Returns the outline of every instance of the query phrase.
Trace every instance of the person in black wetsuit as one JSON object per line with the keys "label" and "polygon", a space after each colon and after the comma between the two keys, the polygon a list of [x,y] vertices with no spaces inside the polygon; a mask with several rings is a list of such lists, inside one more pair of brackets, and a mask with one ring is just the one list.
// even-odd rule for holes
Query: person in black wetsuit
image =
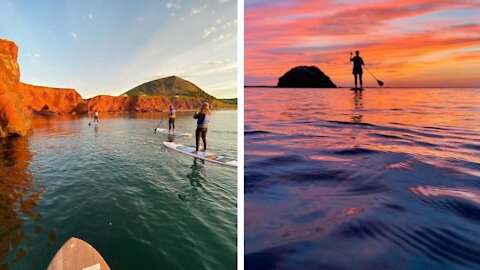
{"label": "person in black wetsuit", "polygon": [[363,70],[362,66],[364,66],[364,62],[363,60],[359,55],[359,51],[357,51],[355,52],[356,56],[352,57],[353,53],[351,51],[350,56],[350,61],[352,61],[354,65],[353,64],[353,69],[352,74],[354,75],[355,81],[355,88],[357,88],[357,76],[358,76],[360,83],[360,88],[363,88],[363,83],[362,78]]}
{"label": "person in black wetsuit", "polygon": [[195,133],[196,141],[196,152],[198,152],[199,151],[200,139],[201,138],[203,142],[203,151],[205,152],[207,148],[207,142],[206,138],[209,120],[210,120],[211,110],[210,112],[209,104],[205,101],[202,105],[201,109],[199,112],[195,112],[193,118],[197,119],[197,128]]}

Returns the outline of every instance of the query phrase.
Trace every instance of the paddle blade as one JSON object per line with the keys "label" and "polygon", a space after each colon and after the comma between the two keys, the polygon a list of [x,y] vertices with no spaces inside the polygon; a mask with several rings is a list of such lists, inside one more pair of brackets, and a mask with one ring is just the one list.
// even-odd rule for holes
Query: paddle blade
{"label": "paddle blade", "polygon": [[378,80],[377,81],[380,87],[384,85],[384,83],[382,81]]}

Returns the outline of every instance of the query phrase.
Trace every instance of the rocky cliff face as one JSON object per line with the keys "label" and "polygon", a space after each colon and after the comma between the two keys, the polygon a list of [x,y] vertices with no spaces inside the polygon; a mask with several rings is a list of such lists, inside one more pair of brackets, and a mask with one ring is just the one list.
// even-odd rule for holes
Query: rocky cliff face
{"label": "rocky cliff face", "polygon": [[[158,97],[148,97],[140,96],[132,97],[101,95],[85,100],[73,89],[53,88],[37,86],[22,83],[18,83],[18,89],[24,106],[33,112],[44,115],[54,115],[70,113],[81,114],[87,114],[95,111],[104,112],[158,112],[167,110],[170,105],[174,105],[177,110],[190,110],[200,108],[203,99],[193,98]],[[215,108],[221,107],[222,104],[213,103]]]}
{"label": "rocky cliff face", "polygon": [[75,89],[55,88],[37,86],[21,83],[19,83],[18,90],[23,100],[24,106],[33,112],[45,114],[46,113],[51,115],[60,114],[71,113],[77,105],[83,102],[82,97],[77,93]]}
{"label": "rocky cliff face", "polygon": [[163,97],[145,97],[141,96],[133,97],[117,97],[104,95],[100,95],[87,100],[77,106],[73,111],[78,114],[84,114],[96,111],[103,112],[158,112],[165,111],[172,105],[178,110],[193,110],[201,107],[202,100],[197,98],[185,98]]}
{"label": "rocky cliff face", "polygon": [[278,87],[301,88],[336,88],[337,86],[331,81],[329,77],[324,74],[318,67],[312,66],[299,66],[292,69],[279,78]]}
{"label": "rocky cliff face", "polygon": [[31,128],[31,116],[29,111],[25,109],[21,95],[18,92],[20,73],[19,67],[17,62],[18,48],[13,42],[4,39],[0,39],[0,137],[4,137],[14,135],[25,135]]}
{"label": "rocky cliff face", "polygon": [[19,81],[20,77],[20,73],[19,66],[17,62],[18,48],[15,43],[4,39],[0,39],[0,75],[1,73],[0,82],[0,91],[12,90],[16,85]]}
{"label": "rocky cliff face", "polygon": [[[226,104],[209,95],[191,83],[175,76],[150,82],[137,87],[135,91],[129,93],[132,95],[141,90],[141,95],[133,96],[122,96],[118,97],[101,95],[85,100],[77,93],[75,89],[55,88],[31,85],[19,82],[20,72],[17,60],[18,48],[12,41],[0,39],[0,137],[15,135],[26,135],[31,128],[31,122],[32,112],[44,115],[55,115],[68,113],[87,114],[95,111],[104,112],[158,112],[167,110],[170,105],[174,105],[177,110],[191,110],[198,109],[204,100],[213,100],[213,108],[231,108],[233,105]],[[165,93],[175,95],[177,97],[161,96],[147,96]],[[160,85],[159,89],[154,87]]]}

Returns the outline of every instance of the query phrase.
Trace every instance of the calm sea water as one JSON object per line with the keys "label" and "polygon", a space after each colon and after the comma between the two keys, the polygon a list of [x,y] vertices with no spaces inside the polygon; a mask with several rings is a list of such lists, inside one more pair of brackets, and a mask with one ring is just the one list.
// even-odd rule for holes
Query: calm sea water
{"label": "calm sea water", "polygon": [[[158,123],[159,114],[138,114],[101,115],[99,129],[87,126],[91,118],[68,116],[35,119],[33,135],[27,138],[14,138],[0,141],[0,269],[45,269],[56,252],[68,238],[74,236],[87,241],[99,251],[113,269],[236,269],[237,177],[235,169],[199,161],[166,149],[161,143],[169,138],[165,135],[156,134],[152,131]],[[237,151],[236,111],[214,111],[207,137],[212,150],[236,159]],[[179,131],[193,132],[196,124],[191,112],[179,113],[176,123]],[[194,145],[194,138],[176,138],[177,143]]]}
{"label": "calm sea water", "polygon": [[480,89],[373,89],[358,93],[345,89],[281,89],[247,88],[245,94],[245,257],[247,269],[480,269]]}

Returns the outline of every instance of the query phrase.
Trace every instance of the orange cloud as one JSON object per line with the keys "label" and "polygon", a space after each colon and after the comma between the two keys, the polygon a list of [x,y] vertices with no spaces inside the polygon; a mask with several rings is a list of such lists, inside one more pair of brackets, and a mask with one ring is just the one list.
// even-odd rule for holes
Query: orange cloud
{"label": "orange cloud", "polygon": [[[349,5],[328,1],[305,1],[294,1],[287,4],[265,4],[247,5],[245,12],[245,66],[246,84],[276,84],[276,79],[289,69],[297,65],[317,65],[339,85],[348,85],[352,84],[351,65],[348,59],[348,52],[358,49],[367,64],[378,76],[387,81],[389,86],[478,86],[478,78],[480,74],[480,62],[478,56],[480,49],[480,3],[473,1],[440,1],[426,0],[394,1]],[[446,10],[456,10],[455,16],[444,18]]]}

